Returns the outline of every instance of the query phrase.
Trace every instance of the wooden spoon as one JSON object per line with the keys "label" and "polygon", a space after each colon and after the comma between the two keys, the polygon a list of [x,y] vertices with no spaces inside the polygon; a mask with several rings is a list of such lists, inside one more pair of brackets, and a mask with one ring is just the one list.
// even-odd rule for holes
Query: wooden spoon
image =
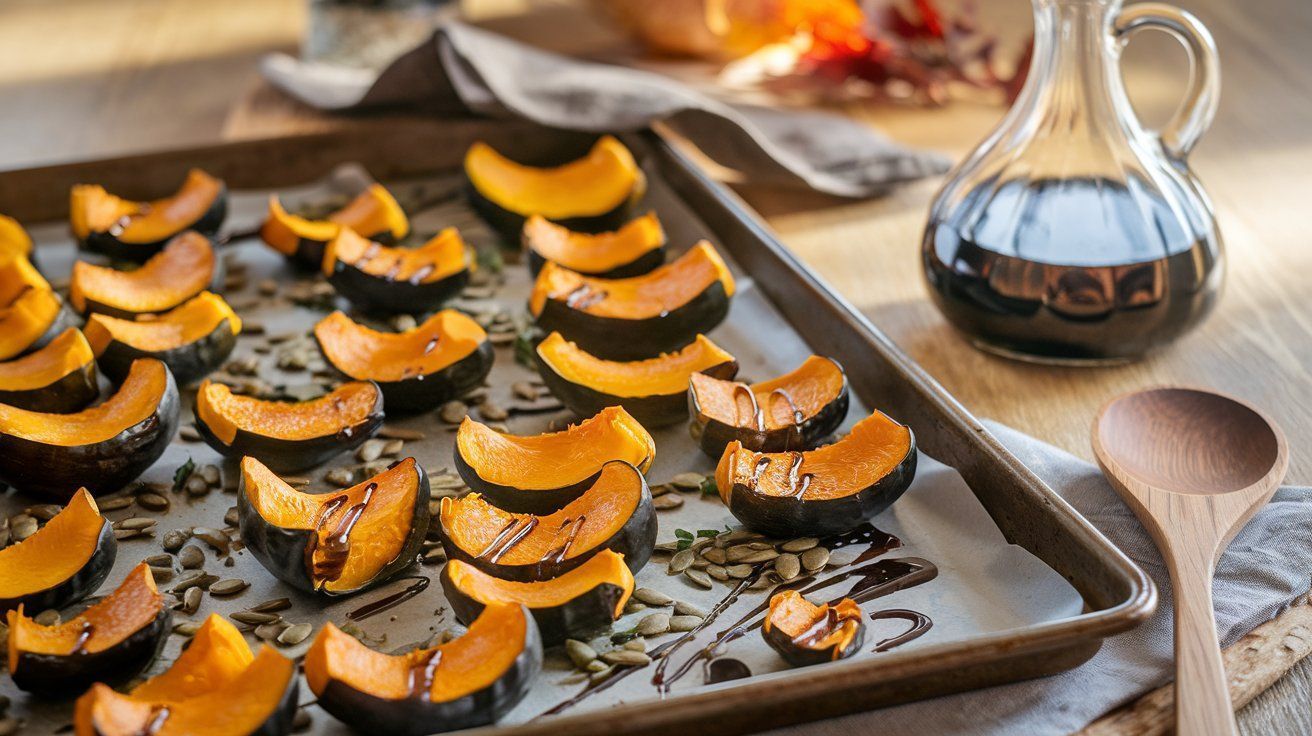
{"label": "wooden spoon", "polygon": [[1176,688],[1175,693],[1177,734],[1236,734],[1236,725],[1216,632],[1211,591],[1215,563],[1236,532],[1268,501],[1288,468],[1287,448],[1283,433],[1269,418],[1245,402],[1202,390],[1169,387],[1152,389],[1117,397],[1102,408],[1093,424],[1093,450],[1105,475],[1151,534],[1169,568],[1175,603]]}

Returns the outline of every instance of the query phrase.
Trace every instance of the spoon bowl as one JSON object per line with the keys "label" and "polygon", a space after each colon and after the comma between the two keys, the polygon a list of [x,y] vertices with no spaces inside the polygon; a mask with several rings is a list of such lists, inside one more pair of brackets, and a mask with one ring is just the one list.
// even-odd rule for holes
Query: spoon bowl
{"label": "spoon bowl", "polygon": [[1154,539],[1170,572],[1175,605],[1176,687],[1176,731],[1182,734],[1235,734],[1236,726],[1215,628],[1211,586],[1216,560],[1240,528],[1268,501],[1287,470],[1288,456],[1284,434],[1263,412],[1238,399],[1199,389],[1167,386],[1124,395],[1106,403],[1093,423],[1093,451],[1105,475]]}

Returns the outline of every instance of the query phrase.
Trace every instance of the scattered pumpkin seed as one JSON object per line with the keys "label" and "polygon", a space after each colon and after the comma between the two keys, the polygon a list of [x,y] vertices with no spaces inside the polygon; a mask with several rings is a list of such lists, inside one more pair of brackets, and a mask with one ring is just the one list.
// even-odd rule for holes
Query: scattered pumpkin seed
{"label": "scattered pumpkin seed", "polygon": [[777,582],[768,574],[763,574],[748,586],[747,590],[752,591],[757,591],[766,589],[772,587]]}
{"label": "scattered pumpkin seed", "polygon": [[735,563],[743,561],[747,557],[758,551],[745,544],[729,547],[725,552],[726,562]]}
{"label": "scattered pumpkin seed", "polygon": [[601,660],[612,665],[633,666],[645,666],[651,663],[651,658],[645,653],[622,648],[603,653],[600,657]]}
{"label": "scattered pumpkin seed", "polygon": [[800,558],[796,554],[790,553],[784,553],[775,559],[774,568],[776,572],[782,580],[786,581],[794,579],[800,574],[801,568]]}
{"label": "scattered pumpkin seed", "polygon": [[206,588],[218,580],[218,577],[201,571],[195,571],[179,579],[177,583],[170,589],[170,592],[177,594],[183,593],[193,587]]}
{"label": "scattered pumpkin seed", "polygon": [[614,666],[603,664],[603,668],[592,672],[589,678],[590,683],[595,684],[607,680],[614,670]]}
{"label": "scattered pumpkin seed", "polygon": [[133,502],[133,498],[129,496],[117,496],[115,497],[98,500],[97,504],[101,512],[115,511],[129,507]]}
{"label": "scattered pumpkin seed", "polygon": [[517,396],[528,401],[536,401],[540,395],[540,391],[536,385],[523,381],[512,384],[512,392]]}
{"label": "scattered pumpkin seed", "polygon": [[669,630],[670,615],[664,613],[652,613],[642,618],[637,624],[634,631],[641,636],[653,636],[665,633]]}
{"label": "scattered pumpkin seed", "polygon": [[217,551],[225,555],[229,552],[231,541],[222,531],[215,529],[204,527],[195,527],[192,534],[197,538],[205,542]]}
{"label": "scattered pumpkin seed", "polygon": [[33,619],[35,623],[44,626],[55,626],[61,623],[61,618],[59,612],[53,609],[47,609],[37,614]]}
{"label": "scattered pumpkin seed", "polygon": [[731,577],[737,579],[744,579],[750,576],[754,569],[750,564],[741,564],[731,565],[725,568],[727,574]]}
{"label": "scattered pumpkin seed", "polygon": [[789,540],[780,545],[779,549],[783,552],[799,553],[804,552],[817,546],[820,541],[814,537],[803,537]]}
{"label": "scattered pumpkin seed", "polygon": [[263,624],[255,627],[254,632],[255,636],[264,641],[275,641],[289,626],[286,622],[278,621],[273,623]]}
{"label": "scattered pumpkin seed", "polygon": [[147,491],[137,495],[136,500],[137,504],[148,510],[155,511],[163,511],[168,509],[170,505],[170,501],[167,497],[153,491]]}
{"label": "scattered pumpkin seed", "polygon": [[313,630],[312,624],[306,623],[301,623],[290,626],[280,633],[277,638],[277,642],[288,646],[293,646],[299,644],[309,637]]}
{"label": "scattered pumpkin seed", "polygon": [[647,651],[646,641],[640,636],[625,642],[622,646],[622,648],[634,651],[645,652]]}
{"label": "scattered pumpkin seed", "polygon": [[211,584],[208,589],[211,595],[218,596],[230,596],[240,593],[249,587],[249,583],[243,579],[235,578],[230,578],[217,581]]}
{"label": "scattered pumpkin seed", "polygon": [[809,572],[813,572],[824,568],[828,561],[831,553],[826,548],[818,546],[805,551],[801,556],[800,561],[803,568]]}
{"label": "scattered pumpkin seed", "polygon": [[62,510],[61,506],[54,504],[40,504],[27,507],[23,512],[41,521],[49,521]]}
{"label": "scattered pumpkin seed", "polygon": [[462,422],[468,413],[468,407],[464,402],[457,400],[453,400],[442,405],[439,411],[439,418],[445,423],[454,425]]}
{"label": "scattered pumpkin seed", "polygon": [[676,574],[687,571],[690,567],[694,559],[694,552],[690,549],[683,549],[675,553],[672,557],[669,564],[669,573]]}
{"label": "scattered pumpkin seed", "polygon": [[174,571],[172,567],[150,565],[149,567],[153,577],[156,582],[166,582],[174,577]]}
{"label": "scattered pumpkin seed", "polygon": [[623,610],[624,615],[638,612],[647,608],[646,604],[631,599],[625,603]]}
{"label": "scattered pumpkin seed", "polygon": [[11,519],[10,524],[10,535],[14,541],[22,541],[36,532],[38,528],[38,523],[36,519],[31,516],[24,514],[20,514]]}
{"label": "scattered pumpkin seed", "polygon": [[173,563],[173,559],[171,555],[165,554],[157,554],[148,556],[142,560],[152,567],[171,567]]}
{"label": "scattered pumpkin seed", "polygon": [[648,605],[655,606],[669,606],[674,602],[673,598],[661,592],[651,588],[641,587],[633,591],[632,597]]}
{"label": "scattered pumpkin seed", "polygon": [[185,483],[184,488],[187,494],[194,497],[206,495],[211,489],[211,485],[204,480],[199,474],[193,474]]}
{"label": "scattered pumpkin seed", "polygon": [[113,523],[115,529],[132,530],[141,530],[153,528],[158,523],[157,519],[146,517],[131,517]]}
{"label": "scattered pumpkin seed", "polygon": [[194,613],[198,610],[202,600],[204,591],[199,587],[192,587],[187,589],[183,595],[181,609],[183,611],[189,615]]}
{"label": "scattered pumpkin seed", "polygon": [[674,604],[674,613],[677,615],[685,615],[694,616],[700,619],[704,619],[707,615],[705,611],[693,604],[683,601],[676,601]]}
{"label": "scattered pumpkin seed", "polygon": [[116,540],[123,541],[134,539],[151,535],[150,530],[140,529],[116,529],[112,531]]}
{"label": "scattered pumpkin seed", "polygon": [[360,462],[367,463],[377,460],[381,457],[384,441],[375,438],[371,438],[360,445],[356,451],[355,456]]}
{"label": "scattered pumpkin seed", "polygon": [[165,550],[171,552],[177,552],[187,542],[190,537],[190,533],[185,530],[176,529],[170,531],[165,534],[162,541],[162,545]]}
{"label": "scattered pumpkin seed", "polygon": [[725,550],[718,548],[713,547],[706,549],[701,550],[702,557],[712,563],[719,565],[725,564],[727,560]]}
{"label": "scattered pumpkin seed", "polygon": [[682,506],[684,501],[681,496],[674,494],[666,494],[653,498],[652,505],[656,510],[671,510],[676,509]]}
{"label": "scattered pumpkin seed", "polygon": [[400,455],[404,448],[404,440],[393,439],[384,441],[381,453],[383,457],[395,457]]}
{"label": "scattered pumpkin seed", "polygon": [[225,524],[235,527],[239,525],[240,518],[238,509],[235,507],[229,507],[225,512],[224,518]]}
{"label": "scattered pumpkin seed", "polygon": [[589,664],[597,660],[597,653],[594,648],[584,642],[573,639],[567,639],[565,643],[565,650],[567,655],[576,668],[582,669],[588,667]]}
{"label": "scattered pumpkin seed", "polygon": [[706,568],[706,573],[716,580],[721,581],[727,581],[729,578],[729,574],[727,570],[724,566],[713,564],[709,564]]}
{"label": "scattered pumpkin seed", "polygon": [[669,629],[672,632],[686,632],[694,630],[702,621],[702,618],[691,615],[675,615],[670,618]]}
{"label": "scattered pumpkin seed", "polygon": [[486,420],[495,422],[504,421],[509,417],[509,413],[502,407],[490,401],[484,401],[479,407],[479,414]]}
{"label": "scattered pumpkin seed", "polygon": [[704,475],[693,472],[685,472],[677,475],[668,482],[676,489],[682,491],[694,491],[700,488],[705,479]]}
{"label": "scattered pumpkin seed", "polygon": [[683,574],[696,585],[709,590],[713,585],[711,578],[704,571],[692,569],[686,569]]}
{"label": "scattered pumpkin seed", "polygon": [[741,563],[750,564],[754,564],[772,561],[779,557],[780,553],[772,548],[771,549],[759,550],[754,551],[740,560]]}
{"label": "scattered pumpkin seed", "polygon": [[266,600],[248,608],[247,610],[253,612],[273,612],[285,610],[291,607],[291,602],[289,598],[283,597],[279,598]]}
{"label": "scattered pumpkin seed", "polygon": [[220,469],[216,466],[212,464],[201,465],[197,473],[205,482],[212,486],[219,485],[221,477]]}
{"label": "scattered pumpkin seed", "polygon": [[385,439],[399,439],[405,441],[421,441],[425,439],[426,435],[421,431],[403,428],[385,424],[378,432],[378,436]]}
{"label": "scattered pumpkin seed", "polygon": [[343,488],[351,486],[354,482],[355,475],[353,471],[347,468],[342,468],[338,467],[328,471],[323,477],[324,481],[338,488]]}
{"label": "scattered pumpkin seed", "polygon": [[246,625],[255,626],[281,621],[281,616],[274,613],[267,613],[251,611],[237,611],[229,615],[233,620]]}
{"label": "scattered pumpkin seed", "polygon": [[201,625],[199,622],[183,622],[173,626],[173,633],[187,637],[192,637],[197,633]]}

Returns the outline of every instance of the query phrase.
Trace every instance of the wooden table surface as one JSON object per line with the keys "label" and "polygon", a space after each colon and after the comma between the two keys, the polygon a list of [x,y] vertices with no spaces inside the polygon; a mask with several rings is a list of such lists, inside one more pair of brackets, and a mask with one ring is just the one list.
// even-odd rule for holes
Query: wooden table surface
{"label": "wooden table surface", "polygon": [[[975,351],[950,329],[930,303],[920,276],[918,244],[928,202],[939,182],[924,181],[877,200],[853,202],[791,191],[740,190],[783,239],[976,414],[1005,422],[1083,457],[1090,457],[1088,429],[1098,405],[1119,392],[1164,382],[1216,387],[1261,405],[1283,425],[1291,444],[1290,482],[1312,482],[1312,453],[1303,438],[1312,432],[1312,301],[1304,292],[1303,276],[1312,272],[1312,210],[1307,203],[1312,158],[1312,4],[1298,0],[1234,3],[1223,0],[1181,0],[1213,30],[1222,53],[1225,90],[1216,122],[1191,161],[1215,203],[1229,259],[1226,293],[1211,321],[1166,352],[1138,364],[1108,369],[1060,369],[1009,362]],[[3,169],[241,137],[272,135],[341,124],[297,107],[261,85],[255,63],[270,50],[296,51],[305,30],[305,0],[7,0],[0,4],[0,48],[6,49],[0,84],[7,114],[0,116],[0,165]],[[938,111],[852,104],[842,109],[902,141],[962,156],[1003,113],[999,107],[960,103]],[[1132,95],[1151,121],[1169,113],[1184,87],[1184,54],[1166,41],[1135,41],[1125,67]],[[1248,733],[1312,733],[1312,668],[1304,662],[1242,713],[1241,724]],[[514,34],[538,33],[548,46],[571,48],[581,35],[577,21],[557,1],[534,4],[534,21],[486,19],[491,25]],[[1011,39],[1023,36],[1029,25],[1028,2],[988,3],[984,19]],[[498,11],[529,0],[497,0]],[[485,6],[466,1],[473,11],[488,16]],[[1305,629],[1280,634],[1312,638]]]}

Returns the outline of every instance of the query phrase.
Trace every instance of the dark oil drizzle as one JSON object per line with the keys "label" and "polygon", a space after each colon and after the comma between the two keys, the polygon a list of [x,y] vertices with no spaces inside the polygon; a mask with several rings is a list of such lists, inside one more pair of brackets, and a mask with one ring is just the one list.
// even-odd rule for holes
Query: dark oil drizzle
{"label": "dark oil drizzle", "polygon": [[514,517],[502,527],[495,538],[476,557],[493,563],[497,562],[535,529],[538,523],[538,517],[532,515],[524,517]]}
{"label": "dark oil drizzle", "polygon": [[388,595],[351,611],[346,614],[346,620],[358,622],[388,610],[420,594],[429,586],[431,581],[427,576],[416,576],[399,577],[397,581],[409,580],[415,581],[401,590]]}
{"label": "dark oil drizzle", "polygon": [[[339,495],[326,502],[315,527],[315,533],[306,549],[307,561],[312,576],[320,586],[340,578],[350,555],[350,535],[361,517],[377,488],[377,483],[369,483],[365,488],[363,499],[345,510],[332,532],[325,537],[322,530],[332,516],[349,498],[345,495]],[[314,559],[317,552],[322,552],[321,559]]]}
{"label": "dark oil drizzle", "polygon": [[85,654],[87,645],[94,632],[94,625],[89,621],[83,621],[81,629],[69,655]]}
{"label": "dark oil drizzle", "polygon": [[440,649],[435,648],[426,656],[418,661],[409,669],[409,697],[425,700],[431,699],[431,690],[437,669],[440,663],[442,653]]}
{"label": "dark oil drizzle", "polygon": [[928,632],[932,628],[933,623],[929,616],[919,612],[906,609],[887,609],[876,611],[869,614],[870,620],[899,619],[908,621],[911,625],[907,630],[900,634],[880,640],[871,651],[876,653],[883,652],[918,638]]}
{"label": "dark oil drizzle", "polygon": [[143,727],[138,732],[137,736],[154,736],[160,732],[165,724],[171,713],[167,705],[154,705],[151,710],[149,719]]}
{"label": "dark oil drizzle", "polygon": [[750,668],[740,660],[721,656],[706,663],[705,674],[705,684],[713,684],[746,678],[752,675]]}

